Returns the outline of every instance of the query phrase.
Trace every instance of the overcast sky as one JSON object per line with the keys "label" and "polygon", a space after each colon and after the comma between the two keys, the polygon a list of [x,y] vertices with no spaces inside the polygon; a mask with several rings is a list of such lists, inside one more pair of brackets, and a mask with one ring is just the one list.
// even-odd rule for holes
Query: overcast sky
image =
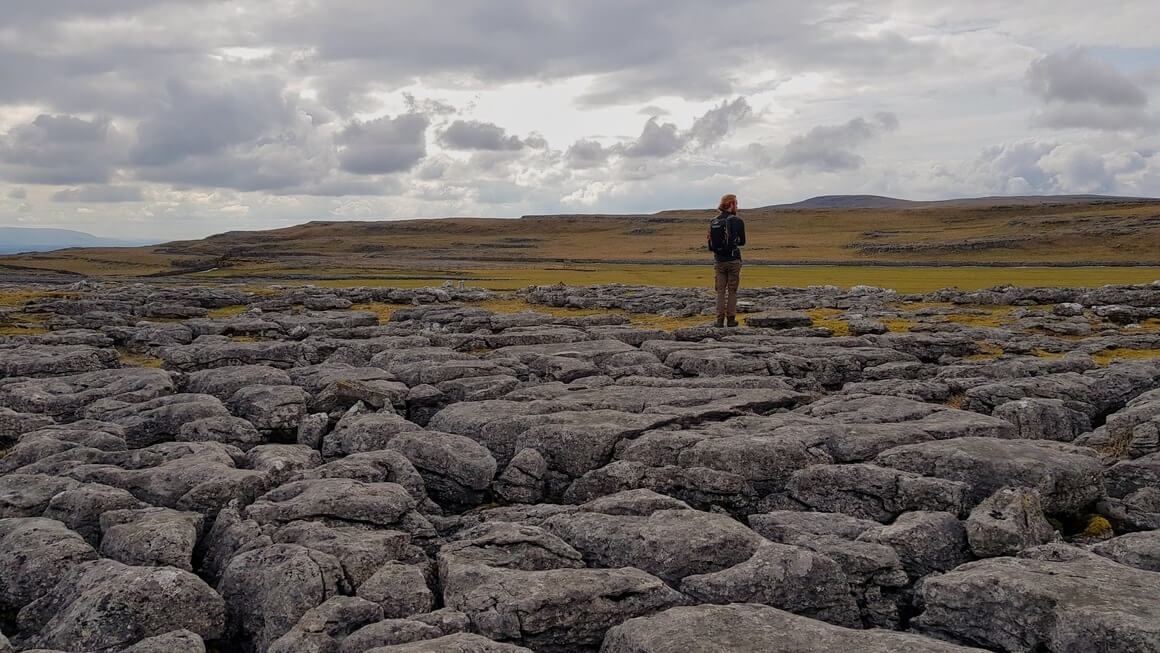
{"label": "overcast sky", "polygon": [[109,236],[175,238],[327,220],[597,212],[638,212],[713,206],[723,192],[738,192],[743,207],[795,201],[819,194],[873,193],[915,199],[1004,194],[1089,193],[1160,196],[1160,3],[1155,0],[975,0],[971,2],[778,0],[441,0],[434,2],[347,0],[1,0],[0,5],[0,226],[62,227]]}

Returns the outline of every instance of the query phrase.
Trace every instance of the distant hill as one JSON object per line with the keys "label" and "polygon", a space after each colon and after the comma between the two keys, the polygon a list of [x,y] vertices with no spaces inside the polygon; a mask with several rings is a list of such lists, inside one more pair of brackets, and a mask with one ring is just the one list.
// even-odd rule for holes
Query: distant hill
{"label": "distant hill", "polygon": [[[516,219],[472,218],[328,222],[318,221],[268,231],[234,231],[204,238],[133,248],[91,247],[0,257],[0,266],[24,275],[31,269],[89,275],[165,275],[199,273],[217,277],[280,274],[306,278],[356,276],[378,270],[430,271],[582,263],[705,263],[705,227],[715,211],[703,208],[630,215],[539,215]],[[1160,264],[1160,200],[1083,196],[967,198],[937,202],[917,202],[872,196],[833,196],[780,207],[742,208],[747,234],[745,258],[748,263],[927,264],[943,265],[1100,264]]]}
{"label": "distant hill", "polygon": [[915,201],[875,195],[827,195],[813,197],[799,202],[761,207],[755,210],[802,209],[815,210],[838,209],[896,209],[965,206],[1022,206],[1048,204],[1061,204],[1113,202],[1155,202],[1156,198],[1145,198],[1091,195],[1006,196],[992,196],[929,201]]}
{"label": "distant hill", "polygon": [[30,252],[41,252],[76,247],[136,247],[156,243],[156,240],[129,240],[99,237],[84,232],[62,229],[7,227],[0,227],[0,254],[10,254]]}

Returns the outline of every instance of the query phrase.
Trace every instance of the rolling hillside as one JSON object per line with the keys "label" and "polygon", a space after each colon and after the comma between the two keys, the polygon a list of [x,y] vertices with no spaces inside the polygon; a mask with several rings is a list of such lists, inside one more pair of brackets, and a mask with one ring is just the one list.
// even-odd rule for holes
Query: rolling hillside
{"label": "rolling hillside", "polygon": [[[217,274],[271,273],[280,271],[349,272],[381,270],[490,268],[559,262],[688,263],[705,262],[705,225],[714,212],[707,210],[677,210],[648,215],[559,215],[501,219],[464,218],[369,222],[312,222],[292,227],[260,232],[230,232],[198,240],[127,249],[80,249],[0,258],[0,267],[105,275],[167,274],[218,268]],[[815,198],[847,208],[769,208],[742,210],[749,238],[745,259],[752,263],[936,263],[1160,264],[1160,200],[1121,198],[986,198],[872,208],[849,208],[864,203],[880,204],[888,198],[860,199]]]}

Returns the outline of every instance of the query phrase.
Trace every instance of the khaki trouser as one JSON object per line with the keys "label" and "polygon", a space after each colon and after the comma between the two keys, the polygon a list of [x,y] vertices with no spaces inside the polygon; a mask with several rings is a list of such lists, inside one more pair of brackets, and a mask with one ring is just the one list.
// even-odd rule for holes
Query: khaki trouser
{"label": "khaki trouser", "polygon": [[737,295],[742,264],[741,260],[721,262],[715,262],[716,314],[718,318],[724,317],[731,318],[736,316]]}

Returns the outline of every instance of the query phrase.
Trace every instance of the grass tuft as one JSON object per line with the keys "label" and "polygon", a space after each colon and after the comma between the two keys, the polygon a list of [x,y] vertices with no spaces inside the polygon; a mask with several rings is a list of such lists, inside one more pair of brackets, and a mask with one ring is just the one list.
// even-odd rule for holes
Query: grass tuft
{"label": "grass tuft", "polygon": [[827,328],[831,330],[835,336],[849,336],[851,334],[848,322],[838,319],[833,319],[834,316],[844,313],[842,309],[820,308],[816,308],[803,311],[806,314],[810,316],[813,321],[813,326]]}
{"label": "grass tuft", "polygon": [[248,308],[244,305],[235,305],[221,308],[210,309],[208,312],[208,317],[216,319],[219,318],[226,318],[235,316],[243,312]]}
{"label": "grass tuft", "polygon": [[1143,359],[1160,358],[1160,349],[1140,349],[1110,348],[1092,354],[1093,360],[1097,363],[1105,366],[1116,360],[1135,359]]}
{"label": "grass tuft", "polygon": [[1004,351],[1000,348],[985,342],[976,342],[976,343],[982,351],[980,353],[964,357],[964,360],[988,360],[995,359],[1003,355]]}
{"label": "grass tuft", "polygon": [[136,367],[159,368],[163,365],[164,360],[145,354],[140,354],[131,352],[121,347],[116,347],[122,367]]}

